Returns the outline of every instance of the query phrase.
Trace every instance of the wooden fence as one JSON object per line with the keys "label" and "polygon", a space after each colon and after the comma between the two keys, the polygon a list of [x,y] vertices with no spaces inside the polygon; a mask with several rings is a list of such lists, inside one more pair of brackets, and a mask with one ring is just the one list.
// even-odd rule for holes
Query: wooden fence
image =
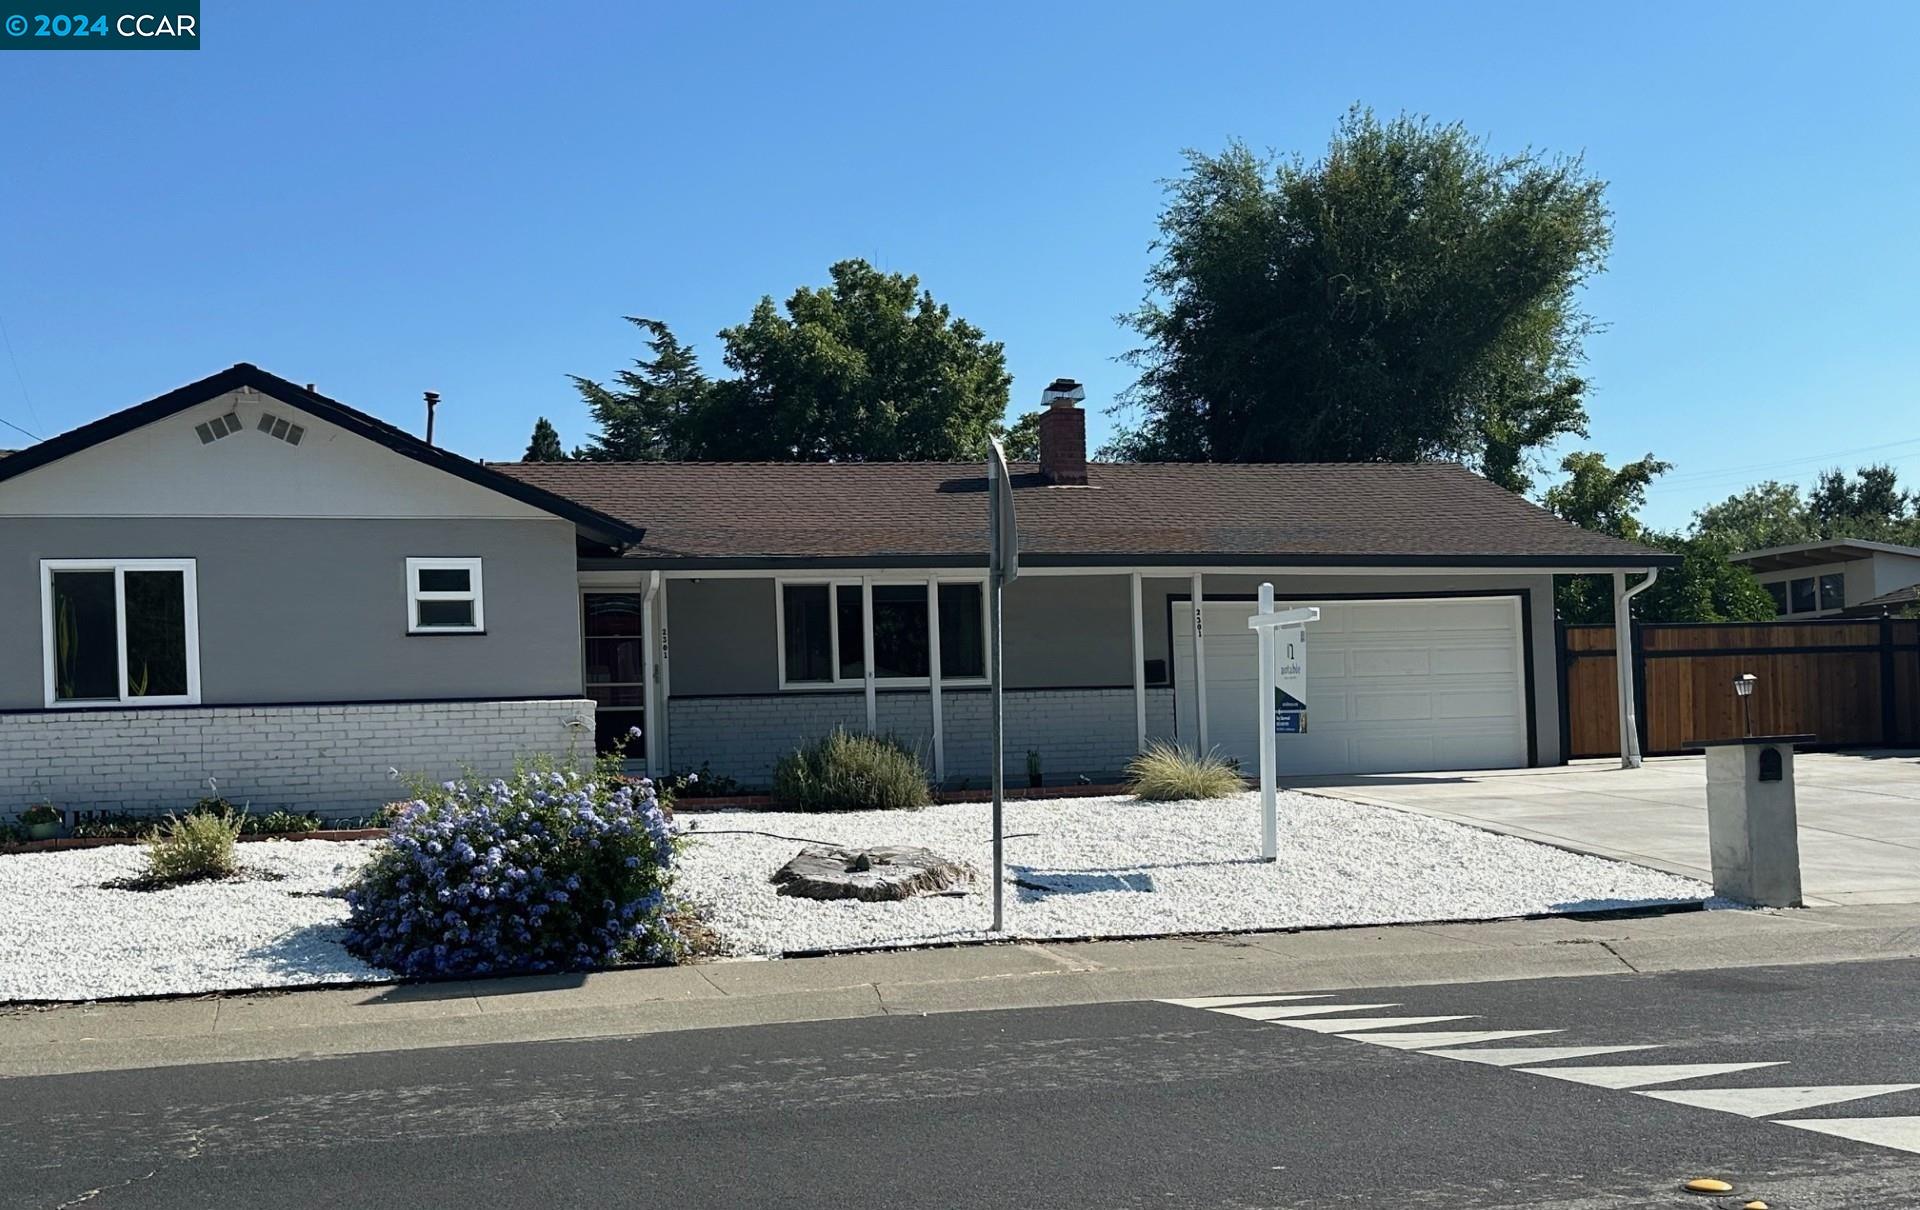
{"label": "wooden fence", "polygon": [[[1920,746],[1920,621],[1903,619],[1833,620],[1791,623],[1635,624],[1633,647],[1636,716],[1644,755],[1667,755],[1686,751],[1689,740],[1739,737],[1746,732],[1741,705],[1732,688],[1734,677],[1751,672],[1758,680],[1750,702],[1753,734],[1813,734],[1815,747]],[[1619,754],[1614,628],[1610,625],[1572,625],[1559,628],[1559,673],[1563,700],[1562,748],[1572,759]]]}

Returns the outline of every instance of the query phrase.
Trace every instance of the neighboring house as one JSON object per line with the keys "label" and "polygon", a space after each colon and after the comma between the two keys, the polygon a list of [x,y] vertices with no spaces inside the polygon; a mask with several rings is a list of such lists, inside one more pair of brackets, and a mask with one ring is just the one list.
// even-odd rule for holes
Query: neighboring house
{"label": "neighboring house", "polygon": [[1731,556],[1731,562],[1746,566],[1774,600],[1778,617],[1795,619],[1846,616],[1878,616],[1884,611],[1896,614],[1916,597],[1915,587],[1920,585],[1920,547],[1854,539],[1834,539],[1744,552]]}
{"label": "neighboring house", "polygon": [[[701,767],[764,788],[779,754],[835,725],[889,732],[918,747],[947,784],[988,780],[984,468],[966,464],[476,464],[247,364],[0,459],[0,617],[15,639],[0,652],[0,808],[43,797],[68,807],[183,806],[213,777],[232,799],[361,811],[393,794],[388,772],[504,771],[518,754],[579,752],[642,727],[636,754],[655,772]],[[1675,557],[1574,527],[1453,464],[1088,465],[1082,412],[1061,395],[1043,415],[1041,463],[1015,467],[1022,575],[1006,592],[1007,766],[1017,777],[1035,752],[1048,779],[1110,781],[1147,740],[1165,737],[1251,759],[1258,720],[1250,613],[1258,584],[1272,580],[1282,602],[1322,606],[1310,636],[1310,732],[1285,741],[1285,774],[1558,764],[1562,757],[1551,576],[1671,566]]]}

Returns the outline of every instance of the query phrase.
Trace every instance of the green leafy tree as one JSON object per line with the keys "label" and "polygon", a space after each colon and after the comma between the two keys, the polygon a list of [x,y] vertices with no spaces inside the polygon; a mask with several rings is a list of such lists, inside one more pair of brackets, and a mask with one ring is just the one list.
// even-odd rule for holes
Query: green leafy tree
{"label": "green leafy tree", "polygon": [[1798,486],[1769,480],[1730,496],[1722,502],[1699,510],[1693,516],[1692,531],[1695,536],[1720,542],[1733,552],[1762,549],[1816,540],[1818,534]]}
{"label": "green leafy tree", "polygon": [[556,429],[546,417],[542,416],[537,419],[522,460],[530,462],[551,462],[565,460],[567,456]]}
{"label": "green leafy tree", "polygon": [[1628,540],[1638,540],[1645,531],[1636,514],[1644,507],[1647,490],[1652,480],[1672,468],[1671,464],[1649,455],[1615,469],[1608,467],[1600,453],[1588,451],[1568,454],[1560,464],[1568,479],[1548,489],[1543,498],[1543,505],[1563,519],[1581,527]]}
{"label": "green leafy tree", "polygon": [[720,332],[730,378],[707,378],[694,353],[659,320],[632,319],[646,334],[650,352],[608,385],[576,375],[574,379],[599,428],[580,456],[603,460],[718,459],[793,461],[951,460],[984,457],[989,436],[1000,432],[1010,384],[1003,347],[921,289],[917,277],[880,272],[862,260],[847,260],[831,266],[829,286],[796,290],[782,308],[764,297],[746,322]]}
{"label": "green leafy tree", "polygon": [[829,286],[797,289],[780,310],[770,297],[762,299],[746,323],[722,331],[726,363],[736,374],[714,392],[725,425],[710,426],[704,456],[715,456],[723,441],[729,457],[809,461],[955,460],[983,457],[1007,405],[1010,382],[1003,347],[921,289],[917,277],[880,272],[862,260],[846,260],[831,266]]}
{"label": "green leafy tree", "polygon": [[631,368],[619,372],[611,386],[578,375],[571,378],[595,420],[597,430],[577,455],[585,459],[611,461],[651,461],[704,457],[705,432],[715,424],[711,413],[713,385],[701,370],[692,348],[680,342],[664,322],[630,315],[627,320],[643,331],[651,356],[637,359]]}
{"label": "green leafy tree", "polygon": [[1036,411],[1024,414],[1006,431],[1002,439],[1004,450],[1009,461],[1034,462],[1039,459],[1039,430],[1038,425],[1041,413]]}
{"label": "green leafy tree", "polygon": [[1821,473],[1808,497],[1807,512],[1819,538],[1857,538],[1898,542],[1912,540],[1920,529],[1920,516],[1914,511],[1920,500],[1899,487],[1896,471],[1890,465],[1880,464],[1861,467],[1852,479],[1837,467]]}
{"label": "green leafy tree", "polygon": [[[1671,465],[1650,455],[1615,469],[1607,466],[1603,457],[1591,451],[1569,454],[1560,465],[1568,478],[1547,490],[1542,502],[1560,517],[1582,527],[1654,546],[1684,556],[1681,565],[1662,570],[1655,584],[1636,598],[1637,615],[1644,621],[1691,622],[1766,620],[1775,616],[1772,601],[1747,570],[1727,560],[1735,548],[1718,536],[1685,536],[1648,530],[1638,518],[1650,483]],[[1614,620],[1610,576],[1568,576],[1555,578],[1556,616],[1568,623],[1600,623]]]}
{"label": "green leafy tree", "polygon": [[1142,417],[1102,453],[1142,459],[1238,461],[1465,459],[1511,490],[1528,488],[1534,451],[1561,435],[1586,432],[1580,344],[1593,325],[1577,306],[1577,287],[1602,267],[1611,237],[1603,184],[1587,175],[1578,159],[1494,154],[1460,127],[1403,116],[1384,123],[1358,107],[1344,118],[1325,156],[1317,163],[1263,158],[1237,142],[1217,157],[1190,151],[1185,174],[1170,183],[1143,305],[1121,319],[1145,340],[1128,358],[1141,374],[1123,401]]}

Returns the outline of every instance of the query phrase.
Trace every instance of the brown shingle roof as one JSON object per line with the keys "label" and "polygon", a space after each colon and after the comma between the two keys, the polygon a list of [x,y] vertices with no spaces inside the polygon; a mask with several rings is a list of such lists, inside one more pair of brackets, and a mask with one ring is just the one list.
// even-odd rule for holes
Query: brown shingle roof
{"label": "brown shingle roof", "polygon": [[[1088,487],[1050,487],[1031,463],[1014,466],[1022,558],[1042,562],[1299,562],[1523,564],[1644,565],[1673,560],[1644,547],[1575,527],[1455,464],[1142,464],[1091,464]],[[629,555],[662,560],[842,559],[859,562],[926,561],[939,555],[964,566],[983,561],[987,541],[985,479],[979,463],[554,463],[499,463],[493,468],[645,529],[644,541]]]}

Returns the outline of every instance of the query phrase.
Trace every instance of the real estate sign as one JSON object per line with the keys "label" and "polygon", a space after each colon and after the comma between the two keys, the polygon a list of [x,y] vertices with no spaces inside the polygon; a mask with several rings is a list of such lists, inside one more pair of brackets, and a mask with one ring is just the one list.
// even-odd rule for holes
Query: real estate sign
{"label": "real estate sign", "polygon": [[1307,640],[1304,626],[1295,625],[1276,629],[1272,641],[1274,665],[1274,730],[1276,734],[1300,734],[1307,732],[1307,683],[1306,674]]}

